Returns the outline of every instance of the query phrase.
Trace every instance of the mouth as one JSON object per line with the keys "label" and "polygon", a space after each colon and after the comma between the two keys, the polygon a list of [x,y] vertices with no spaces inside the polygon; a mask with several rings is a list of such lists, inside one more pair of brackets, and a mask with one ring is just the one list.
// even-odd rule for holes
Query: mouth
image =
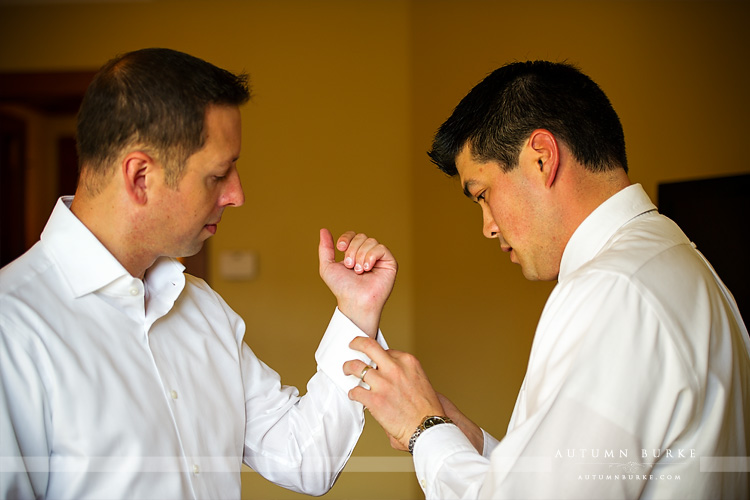
{"label": "mouth", "polygon": [[503,252],[510,253],[510,259],[512,263],[518,263],[516,259],[516,254],[514,251],[513,247],[503,244],[502,246],[501,244],[501,249]]}
{"label": "mouth", "polygon": [[214,235],[215,234],[217,230],[218,222],[213,224],[208,224],[203,227],[212,235]]}

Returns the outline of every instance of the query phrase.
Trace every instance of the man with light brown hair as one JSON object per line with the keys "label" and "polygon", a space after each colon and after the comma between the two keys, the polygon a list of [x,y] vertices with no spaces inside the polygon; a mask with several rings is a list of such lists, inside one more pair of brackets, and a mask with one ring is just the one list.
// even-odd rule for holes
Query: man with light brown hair
{"label": "man with light brown hair", "polygon": [[80,180],[75,196],[60,198],[39,241],[32,249],[0,271],[0,498],[240,498],[240,470],[243,463],[282,487],[318,496],[332,488],[364,426],[362,405],[347,398],[347,391],[359,381],[342,373],[341,366],[352,353],[346,345],[357,335],[382,340],[378,332],[380,315],[394,282],[397,266],[389,249],[363,234],[347,232],[336,241],[346,260],[337,263],[332,235],[321,229],[319,250],[320,274],[339,303],[316,353],[318,370],[308,382],[306,395],[281,384],[279,375],[257,358],[244,341],[245,323],[205,281],[186,274],[176,258],[193,255],[216,232],[225,208],[243,205],[244,196],[237,167],[241,146],[240,107],[249,97],[246,79],[192,56],[169,49],[143,49],[107,62],[88,89],[78,116]]}

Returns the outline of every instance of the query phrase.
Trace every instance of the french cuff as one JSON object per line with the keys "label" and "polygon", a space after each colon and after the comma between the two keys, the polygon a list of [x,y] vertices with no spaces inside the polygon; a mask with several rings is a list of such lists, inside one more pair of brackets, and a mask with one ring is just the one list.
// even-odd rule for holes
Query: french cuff
{"label": "french cuff", "polygon": [[454,424],[445,424],[432,427],[424,431],[415,442],[413,453],[414,466],[418,481],[427,499],[433,497],[434,486],[437,480],[437,476],[450,456],[457,454],[467,454],[479,457],[478,452],[458,427]]}
{"label": "french cuff", "polygon": [[482,455],[489,460],[493,450],[496,448],[500,441],[498,440],[488,433],[482,428],[483,436],[484,436],[483,451]]}
{"label": "french cuff", "polygon": [[[357,359],[374,366],[372,360],[363,353],[349,348],[349,344],[354,338],[368,336],[360,329],[345,315],[336,307],[327,329],[316,351],[315,356],[319,371],[323,371],[339,388],[346,392],[359,385],[361,381],[357,376],[344,374],[343,366],[346,361]],[[376,340],[383,349],[389,349],[381,332],[379,329]]]}

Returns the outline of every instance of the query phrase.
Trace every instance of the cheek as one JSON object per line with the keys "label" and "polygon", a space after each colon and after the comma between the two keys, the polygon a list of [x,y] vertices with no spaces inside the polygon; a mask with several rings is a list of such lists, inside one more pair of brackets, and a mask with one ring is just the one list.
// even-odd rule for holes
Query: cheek
{"label": "cheek", "polygon": [[186,193],[186,206],[191,207],[191,213],[198,215],[202,213],[211,212],[216,205],[218,195],[216,194],[218,191],[209,187],[201,187],[203,188],[193,190],[189,193]]}
{"label": "cheek", "polygon": [[525,246],[526,240],[535,233],[533,226],[533,214],[529,214],[527,210],[519,203],[508,202],[499,207],[495,207],[492,213],[498,228],[506,241],[515,247]]}
{"label": "cheek", "polygon": [[517,208],[513,203],[506,202],[496,202],[491,204],[489,208],[490,215],[494,220],[500,230],[511,230],[517,226],[519,216]]}

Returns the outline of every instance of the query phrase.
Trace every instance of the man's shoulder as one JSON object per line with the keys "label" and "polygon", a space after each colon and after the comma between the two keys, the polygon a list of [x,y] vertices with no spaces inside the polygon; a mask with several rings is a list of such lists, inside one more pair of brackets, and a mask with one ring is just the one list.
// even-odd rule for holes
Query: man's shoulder
{"label": "man's shoulder", "polygon": [[19,257],[0,269],[0,301],[4,297],[18,293],[28,288],[38,288],[43,286],[44,276],[49,273],[54,263],[45,252],[39,241],[35,245]]}
{"label": "man's shoulder", "polygon": [[45,253],[42,246],[38,243],[27,252],[0,270],[0,334],[5,334],[12,331],[17,339],[24,332],[31,332],[27,325],[35,324],[44,316],[46,322],[55,321],[55,311],[59,311],[70,296],[53,260]]}
{"label": "man's shoulder", "polygon": [[186,282],[186,286],[194,287],[202,291],[209,293],[217,293],[211,287],[204,279],[194,275],[184,272]]}
{"label": "man's shoulder", "polygon": [[185,280],[185,287],[180,299],[183,300],[190,300],[200,307],[218,307],[227,310],[232,310],[220,294],[215,290],[202,278],[184,272]]}
{"label": "man's shoulder", "polygon": [[189,294],[200,297],[205,300],[207,299],[214,300],[218,299],[221,300],[220,294],[216,291],[203,279],[188,273],[184,273],[185,279],[185,291]]}
{"label": "man's shoulder", "polygon": [[609,301],[614,294],[634,299],[629,301],[622,300],[618,306],[624,313],[628,305],[632,307],[641,307],[646,304],[663,318],[687,317],[701,312],[696,296],[696,289],[715,297],[721,297],[723,286],[691,241],[673,221],[655,212],[653,214],[636,219],[620,230],[597,255],[566,280],[565,287],[572,295],[579,295],[588,290],[591,300]]}
{"label": "man's shoulder", "polygon": [[[654,212],[635,219],[619,230],[595,256],[560,283],[559,297],[572,297],[582,300],[607,302],[612,293],[638,297],[639,301],[632,301],[631,306],[648,302],[655,304],[673,303],[675,297],[683,295],[701,284],[714,289],[712,273],[691,242],[674,222]],[[608,290],[608,294],[601,291]]]}
{"label": "man's shoulder", "polygon": [[664,261],[668,266],[670,260],[663,257],[668,254],[693,254],[694,250],[689,240],[678,226],[671,220],[657,213],[653,212],[639,217],[630,222],[617,231],[609,241],[602,249],[583,269],[588,272],[594,272],[599,271],[620,274],[627,277],[631,277],[641,273],[646,268],[655,261]]}

